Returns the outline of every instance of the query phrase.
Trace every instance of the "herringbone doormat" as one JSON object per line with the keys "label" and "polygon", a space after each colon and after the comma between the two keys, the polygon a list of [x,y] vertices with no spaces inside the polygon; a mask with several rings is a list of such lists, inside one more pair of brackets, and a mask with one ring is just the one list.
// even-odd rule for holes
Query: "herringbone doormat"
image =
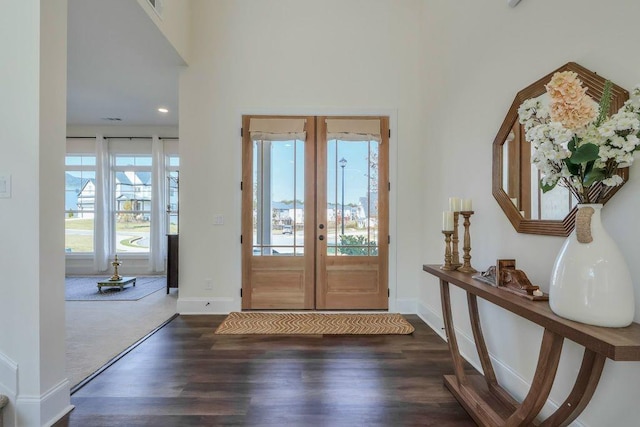
{"label": "herringbone doormat", "polygon": [[282,334],[287,335],[310,334],[337,334],[341,335],[378,334],[411,334],[415,328],[405,320],[400,314],[386,313],[364,314],[332,313],[273,313],[251,312],[231,312],[216,330],[214,334]]}

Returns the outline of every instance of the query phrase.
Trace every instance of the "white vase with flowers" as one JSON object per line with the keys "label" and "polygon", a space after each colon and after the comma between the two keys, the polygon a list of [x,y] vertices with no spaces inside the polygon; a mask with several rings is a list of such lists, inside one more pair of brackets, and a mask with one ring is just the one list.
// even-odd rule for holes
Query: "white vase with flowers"
{"label": "white vase with flowers", "polygon": [[526,132],[525,138],[532,144],[532,162],[541,173],[541,188],[544,193],[558,186],[566,187],[578,202],[575,229],[564,243],[557,257],[551,274],[549,302],[552,310],[560,316],[583,323],[609,327],[625,327],[633,321],[635,307],[633,285],[627,264],[616,243],[601,225],[600,213],[607,188],[620,185],[624,180],[618,175],[618,169],[632,165],[635,153],[640,147],[640,88],[635,88],[630,99],[616,113],[609,116],[611,93],[611,82],[606,82],[599,104],[590,97],[576,73],[570,71],[556,72],[546,87],[549,98],[548,104],[537,98],[527,99],[520,107],[518,113]]}

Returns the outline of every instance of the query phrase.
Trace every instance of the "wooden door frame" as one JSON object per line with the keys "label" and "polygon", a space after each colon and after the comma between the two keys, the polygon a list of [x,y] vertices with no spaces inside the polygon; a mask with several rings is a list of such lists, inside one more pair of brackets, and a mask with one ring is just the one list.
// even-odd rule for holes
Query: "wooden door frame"
{"label": "wooden door frame", "polygon": [[[344,108],[340,109],[330,108],[274,109],[270,108],[239,108],[238,113],[238,119],[235,129],[242,128],[242,118],[247,115],[260,116],[355,116],[385,116],[389,118],[389,177],[391,190],[389,194],[389,233],[392,239],[389,245],[388,286],[390,294],[388,312],[414,313],[421,310],[416,309],[416,300],[412,298],[397,299],[398,284],[397,253],[396,238],[398,234],[397,220],[398,216],[396,183],[398,182],[398,109],[390,107],[373,109],[359,108]],[[240,268],[239,282],[240,286],[235,295],[233,305],[223,305],[230,308],[225,311],[242,310],[242,287],[241,283],[242,273]],[[242,136],[238,134],[240,142],[236,146],[235,151],[240,167],[236,175],[238,189],[242,178]],[[243,245],[239,242],[242,231],[241,223],[237,228],[237,253],[241,254]],[[242,212],[242,192],[236,200],[236,212]],[[225,302],[228,298],[223,298]]]}

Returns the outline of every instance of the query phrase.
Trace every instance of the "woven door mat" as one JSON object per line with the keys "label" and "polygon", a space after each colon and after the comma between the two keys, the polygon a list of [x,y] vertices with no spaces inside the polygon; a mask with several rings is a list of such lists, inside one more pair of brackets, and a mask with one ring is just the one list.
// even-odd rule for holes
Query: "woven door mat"
{"label": "woven door mat", "polygon": [[289,335],[312,334],[351,335],[367,334],[372,335],[401,334],[411,334],[415,328],[399,314],[391,313],[360,314],[344,313],[273,313],[251,312],[231,312],[216,330],[214,334],[276,334]]}

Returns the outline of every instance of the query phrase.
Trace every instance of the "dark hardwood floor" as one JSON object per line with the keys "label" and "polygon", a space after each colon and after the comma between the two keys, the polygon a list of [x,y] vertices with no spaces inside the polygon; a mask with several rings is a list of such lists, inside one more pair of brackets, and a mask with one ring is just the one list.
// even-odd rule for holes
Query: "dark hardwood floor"
{"label": "dark hardwood floor", "polygon": [[119,426],[279,426],[472,426],[476,425],[443,385],[442,375],[453,373],[447,344],[416,316],[406,316],[416,329],[412,335],[364,336],[251,336],[213,335],[214,330],[225,316],[179,316],[142,343],[70,397],[75,409],[54,426]]}

